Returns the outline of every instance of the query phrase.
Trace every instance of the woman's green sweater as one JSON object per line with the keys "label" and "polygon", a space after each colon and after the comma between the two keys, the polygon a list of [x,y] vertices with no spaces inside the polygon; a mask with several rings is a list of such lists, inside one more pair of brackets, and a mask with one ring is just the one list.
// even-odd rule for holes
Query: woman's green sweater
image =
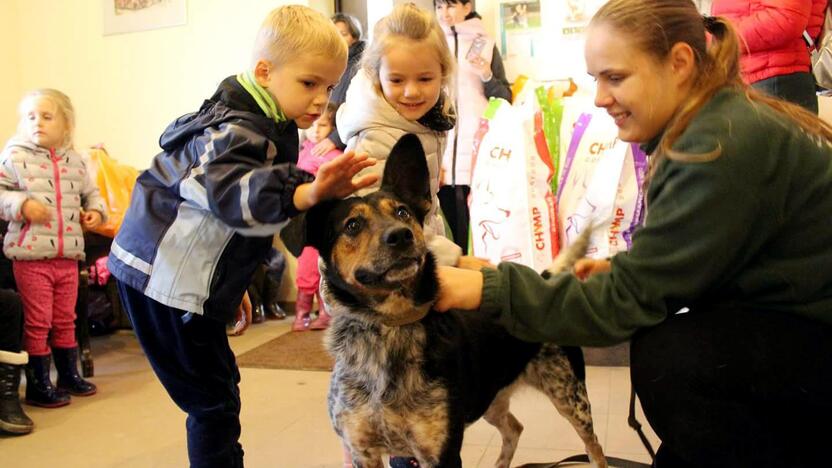
{"label": "woman's green sweater", "polygon": [[695,117],[673,147],[678,152],[695,155],[720,150],[720,157],[703,162],[662,161],[649,185],[645,223],[635,234],[630,251],[613,257],[611,273],[598,274],[583,283],[571,274],[560,274],[546,281],[530,268],[505,262],[496,270],[484,270],[482,313],[491,314],[516,336],[531,341],[549,341],[565,345],[605,346],[624,341],[641,328],[656,325],[683,307],[699,306],[712,309],[744,308],[765,313],[771,310],[792,313],[832,324],[832,146],[826,141],[809,135],[765,105],[752,103],[741,93],[725,89],[714,96]]}

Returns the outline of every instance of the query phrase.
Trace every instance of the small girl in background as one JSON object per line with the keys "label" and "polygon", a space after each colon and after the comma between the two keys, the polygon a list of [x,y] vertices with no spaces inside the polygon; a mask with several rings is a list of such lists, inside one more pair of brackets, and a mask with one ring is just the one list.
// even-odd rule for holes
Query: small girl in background
{"label": "small girl in background", "polygon": [[[77,371],[78,348],[75,336],[75,310],[79,280],[78,261],[84,259],[84,242],[82,230],[93,228],[102,222],[105,215],[104,202],[91,178],[85,161],[73,148],[72,135],[75,123],[73,106],[67,96],[55,89],[42,89],[26,94],[18,107],[21,118],[17,135],[7,143],[0,157],[0,217],[10,221],[3,245],[4,254],[13,261],[13,272],[24,307],[24,348],[28,353],[26,403],[49,408],[70,404],[70,395],[85,396],[96,393],[95,385],[81,378]],[[58,371],[57,390],[50,381],[51,354],[55,356],[55,365]]]}
{"label": "small girl in background", "polygon": [[[462,250],[445,236],[444,222],[440,215],[438,196],[441,160],[445,148],[447,132],[455,126],[455,116],[448,90],[453,71],[453,58],[448,48],[443,31],[431,13],[420,9],[412,4],[401,4],[376,24],[372,42],[365,51],[362,60],[362,69],[354,77],[347,92],[346,100],[337,113],[338,132],[347,144],[346,151],[365,152],[380,162],[367,170],[383,174],[384,163],[395,143],[404,135],[410,133],[417,135],[424,149],[429,171],[433,201],[431,209],[425,220],[425,232],[429,247],[440,265],[459,265]],[[362,195],[378,189],[378,184],[357,193]]]}
{"label": "small girl in background", "polygon": [[[314,247],[306,246],[298,258],[298,263],[296,279],[297,293],[295,319],[292,327],[292,331],[317,330],[324,330],[329,326],[330,317],[319,294],[320,273],[318,267],[318,252]],[[322,164],[344,153],[337,149],[333,149],[321,156],[314,155],[312,150],[318,143],[327,138],[335,128],[335,117],[338,106],[329,102],[324,111],[320,116],[305,133],[306,140],[301,144],[297,166],[301,169],[315,175]],[[318,296],[319,316],[310,323],[310,316],[314,296]]]}

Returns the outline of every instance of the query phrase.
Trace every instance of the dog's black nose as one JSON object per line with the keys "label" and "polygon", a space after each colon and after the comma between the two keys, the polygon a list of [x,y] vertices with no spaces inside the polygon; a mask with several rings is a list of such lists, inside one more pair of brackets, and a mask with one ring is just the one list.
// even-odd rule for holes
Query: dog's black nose
{"label": "dog's black nose", "polygon": [[390,247],[399,248],[410,247],[413,243],[414,239],[412,231],[409,228],[403,227],[393,228],[386,231],[383,235],[382,239],[385,244]]}

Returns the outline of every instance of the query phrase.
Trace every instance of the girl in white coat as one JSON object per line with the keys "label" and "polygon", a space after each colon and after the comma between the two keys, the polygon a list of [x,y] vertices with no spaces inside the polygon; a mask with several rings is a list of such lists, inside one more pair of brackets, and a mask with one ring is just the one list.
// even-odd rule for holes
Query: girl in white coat
{"label": "girl in white coat", "polygon": [[[365,152],[378,160],[376,166],[364,170],[383,173],[385,161],[394,144],[404,135],[410,133],[418,136],[425,151],[431,179],[431,188],[434,195],[433,206],[425,221],[425,231],[430,248],[441,265],[456,265],[460,261],[461,249],[445,237],[444,223],[440,215],[437,194],[439,187],[441,158],[445,148],[447,132],[455,126],[455,115],[447,92],[453,72],[453,61],[442,30],[433,15],[410,4],[396,6],[393,12],[376,24],[372,42],[364,53],[361,69],[353,79],[347,92],[346,100],[337,113],[337,128],[347,144],[346,151]],[[375,186],[362,191],[365,193],[379,188]]]}

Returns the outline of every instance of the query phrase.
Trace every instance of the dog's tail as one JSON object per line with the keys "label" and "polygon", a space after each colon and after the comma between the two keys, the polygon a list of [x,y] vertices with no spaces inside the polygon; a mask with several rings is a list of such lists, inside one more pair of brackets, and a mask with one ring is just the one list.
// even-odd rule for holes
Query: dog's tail
{"label": "dog's tail", "polygon": [[544,278],[548,278],[558,273],[570,270],[579,259],[583,258],[586,254],[593,229],[593,225],[589,223],[576,240],[566,248],[559,253],[550,266],[541,273]]}

